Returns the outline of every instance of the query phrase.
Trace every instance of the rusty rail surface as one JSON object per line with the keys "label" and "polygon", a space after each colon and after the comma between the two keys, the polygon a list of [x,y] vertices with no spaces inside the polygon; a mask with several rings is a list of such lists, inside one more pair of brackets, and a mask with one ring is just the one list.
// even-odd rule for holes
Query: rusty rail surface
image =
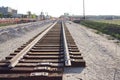
{"label": "rusty rail surface", "polygon": [[62,80],[63,73],[64,71],[64,67],[84,67],[86,66],[82,56],[75,43],[69,31],[64,23],[65,22],[58,21],[44,31],[30,40],[25,44],[16,50],[8,56],[7,56],[5,60],[0,61],[0,80]]}
{"label": "rusty rail surface", "polygon": [[9,66],[9,67],[13,67],[18,63],[21,58],[23,58],[23,56],[36,44],[48,31],[58,22],[56,22],[46,30],[36,38],[29,44],[22,50],[8,62],[10,63]]}

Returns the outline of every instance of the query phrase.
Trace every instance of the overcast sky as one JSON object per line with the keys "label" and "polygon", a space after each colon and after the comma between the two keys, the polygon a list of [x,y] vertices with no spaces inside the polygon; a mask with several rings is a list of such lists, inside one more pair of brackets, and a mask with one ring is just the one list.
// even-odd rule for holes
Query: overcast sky
{"label": "overcast sky", "polygon": [[[28,12],[26,11],[31,11],[33,13],[38,14],[36,15],[40,14],[41,11],[46,12],[48,12],[49,15],[55,16],[59,16],[67,12],[68,14],[69,12],[72,16],[73,14],[76,15],[82,15],[83,13],[83,7],[82,3],[83,5],[83,0],[0,0],[0,7],[3,6],[7,7],[8,6],[14,9],[17,9],[18,11],[18,13],[22,13],[24,14]],[[120,0],[85,0],[86,14],[89,15],[120,15]]]}

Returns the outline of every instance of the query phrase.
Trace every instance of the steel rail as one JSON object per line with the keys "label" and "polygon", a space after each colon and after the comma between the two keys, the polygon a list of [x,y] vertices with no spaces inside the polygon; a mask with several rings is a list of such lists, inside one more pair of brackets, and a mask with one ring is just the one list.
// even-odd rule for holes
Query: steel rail
{"label": "steel rail", "polygon": [[69,53],[67,41],[65,31],[64,27],[64,23],[62,21],[62,27],[63,37],[64,49],[64,53],[65,57],[64,55],[65,61],[65,66],[71,66],[70,54]]}
{"label": "steel rail", "polygon": [[9,61],[8,67],[11,67],[9,68],[16,66],[16,65],[19,61],[22,57],[23,59],[23,57],[35,44],[48,32],[57,22],[57,21],[47,29],[36,38],[22,50],[14,57],[10,60]]}

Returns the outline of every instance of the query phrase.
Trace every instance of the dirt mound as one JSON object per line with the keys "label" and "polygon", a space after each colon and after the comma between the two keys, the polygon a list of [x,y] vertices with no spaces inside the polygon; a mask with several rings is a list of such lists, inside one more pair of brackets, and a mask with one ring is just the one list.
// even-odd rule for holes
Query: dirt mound
{"label": "dirt mound", "polygon": [[52,21],[42,21],[38,22],[34,22],[24,25],[18,25],[15,27],[10,27],[9,29],[9,27],[5,29],[0,29],[0,43],[2,43],[13,38],[20,37],[30,31],[38,28],[39,27],[40,27],[51,22]]}

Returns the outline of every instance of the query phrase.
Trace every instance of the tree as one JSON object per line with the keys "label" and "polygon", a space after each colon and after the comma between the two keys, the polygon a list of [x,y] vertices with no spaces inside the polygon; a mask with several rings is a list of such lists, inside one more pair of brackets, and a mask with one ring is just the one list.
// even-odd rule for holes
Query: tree
{"label": "tree", "polygon": [[3,18],[3,14],[1,12],[0,14],[0,18]]}
{"label": "tree", "polygon": [[37,15],[36,14],[32,14],[31,17],[32,18],[37,18]]}
{"label": "tree", "polygon": [[29,18],[31,18],[31,14],[32,16],[31,11],[28,11],[27,13]]}

